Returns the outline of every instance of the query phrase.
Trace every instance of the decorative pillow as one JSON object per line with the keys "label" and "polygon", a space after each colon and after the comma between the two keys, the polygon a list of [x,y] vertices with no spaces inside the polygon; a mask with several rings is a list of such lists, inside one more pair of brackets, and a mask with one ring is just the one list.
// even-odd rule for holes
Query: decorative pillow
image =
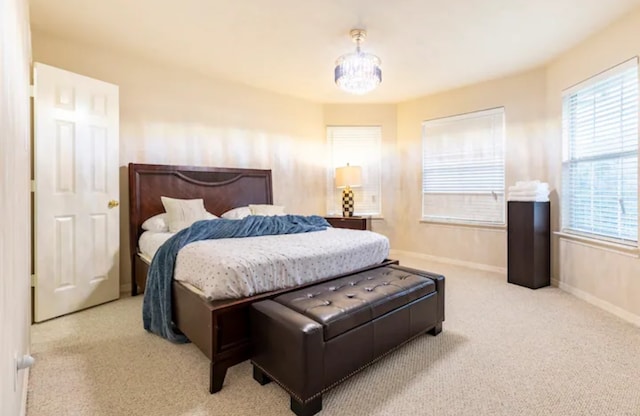
{"label": "decorative pillow", "polygon": [[189,200],[169,198],[162,196],[161,199],[163,205],[168,216],[167,218],[170,232],[174,233],[179,231],[192,225],[194,222],[207,219],[207,212],[204,207],[203,199],[193,199]]}
{"label": "decorative pillow", "polygon": [[241,219],[246,217],[252,215],[252,213],[249,207],[245,206],[244,207],[240,207],[232,209],[222,214],[221,217],[225,219]]}
{"label": "decorative pillow", "polygon": [[284,206],[274,205],[259,204],[255,205],[250,204],[249,207],[251,211],[252,215],[272,216],[277,215],[286,215],[284,210]]}
{"label": "decorative pillow", "polygon": [[[168,219],[168,213],[162,213],[151,217],[144,221],[141,227],[144,231],[159,232],[169,232]],[[220,218],[212,213],[206,212],[206,218],[204,219],[210,220]]]}
{"label": "decorative pillow", "polygon": [[141,227],[143,230],[155,232],[169,232],[169,227],[167,223],[167,213],[162,213],[151,217],[144,221]]}

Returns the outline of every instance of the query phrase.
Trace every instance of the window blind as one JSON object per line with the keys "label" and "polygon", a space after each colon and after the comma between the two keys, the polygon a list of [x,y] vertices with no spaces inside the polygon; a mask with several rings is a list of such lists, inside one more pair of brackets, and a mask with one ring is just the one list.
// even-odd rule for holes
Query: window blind
{"label": "window blind", "polygon": [[422,216],[423,220],[471,223],[504,224],[505,199],[504,158],[504,108],[498,108],[423,122],[423,179],[422,183],[423,199]]}
{"label": "window blind", "polygon": [[608,239],[625,244],[637,245],[638,235],[638,74],[637,59],[633,59],[572,88],[563,94],[563,172],[562,195],[562,222],[564,231],[586,234],[598,238]]}
{"label": "window blind", "polygon": [[342,215],[342,190],[335,187],[335,168],[348,165],[362,167],[362,187],[352,187],[354,194],[354,215],[381,215],[381,144],[382,132],[380,126],[328,126],[327,131],[327,137],[330,150],[330,157],[327,175],[327,214],[332,215]]}

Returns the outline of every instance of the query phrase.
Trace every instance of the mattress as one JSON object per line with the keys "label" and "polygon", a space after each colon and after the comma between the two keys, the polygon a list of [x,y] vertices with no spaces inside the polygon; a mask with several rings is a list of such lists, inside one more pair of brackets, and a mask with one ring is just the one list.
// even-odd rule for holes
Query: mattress
{"label": "mattress", "polygon": [[[185,283],[210,300],[241,298],[269,291],[287,288],[346,273],[381,262],[389,255],[389,241],[385,236],[369,231],[329,228],[323,231],[295,234],[197,241],[189,244],[179,250],[174,273],[174,279]],[[151,259],[160,246],[174,234],[145,231],[140,237],[139,246],[141,257]]]}

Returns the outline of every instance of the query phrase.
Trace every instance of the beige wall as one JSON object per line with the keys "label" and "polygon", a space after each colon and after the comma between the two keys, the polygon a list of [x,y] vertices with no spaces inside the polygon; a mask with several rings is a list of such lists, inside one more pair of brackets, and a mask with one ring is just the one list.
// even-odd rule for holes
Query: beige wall
{"label": "beige wall", "polygon": [[[33,37],[33,61],[41,62],[116,84],[120,86],[120,165],[124,167],[130,162],[262,168],[273,169],[274,203],[285,205],[290,213],[312,214],[324,212],[325,172],[323,113],[321,105],[220,80],[177,68],[166,67],[156,63],[59,39],[34,30]],[[127,170],[121,167],[121,248],[121,284],[129,283],[128,230],[128,191],[125,179]]]}
{"label": "beige wall", "polygon": [[30,48],[28,7],[26,0],[0,0],[0,198],[0,216],[2,220],[0,236],[0,414],[9,416],[24,414],[26,410],[25,371],[21,371],[14,386],[15,365],[14,356],[20,357],[29,352],[30,300],[30,120],[29,76],[31,52]]}
{"label": "beige wall", "polygon": [[397,144],[401,179],[401,197],[395,201],[398,225],[395,249],[420,253],[502,270],[506,265],[506,233],[504,228],[471,227],[420,222],[422,202],[421,185],[422,140],[421,133],[423,121],[441,117],[504,106],[506,121],[506,184],[510,185],[519,180],[538,179],[546,181],[548,172],[543,143],[545,136],[545,69],[537,69],[511,77],[495,80],[398,104],[398,140]]}
{"label": "beige wall", "polygon": [[400,178],[398,174],[398,168],[396,154],[397,108],[395,104],[325,104],[324,109],[324,126],[381,126],[382,132],[381,189],[381,198],[382,218],[375,218],[372,222],[372,230],[390,237],[391,245],[395,245],[395,232],[398,218],[396,201],[401,199],[400,188]]}
{"label": "beige wall", "polygon": [[[553,276],[559,280],[560,286],[568,290],[640,325],[640,262],[637,251],[632,253],[608,249],[563,238],[555,237],[553,241]],[[549,132],[545,147],[549,164],[549,176],[554,187],[561,188],[561,95],[563,90],[594,75],[640,54],[640,8],[609,27],[559,57],[548,65],[546,90],[549,127]],[[560,206],[558,200],[552,209],[553,229],[557,231],[560,227]]]}
{"label": "beige wall", "polygon": [[[401,198],[394,201],[398,216],[394,248],[446,259],[460,263],[469,263],[491,268],[506,268],[506,234],[504,230],[420,223],[421,197],[420,193],[421,175],[421,122],[428,119],[501,106],[505,107],[507,128],[506,177],[507,186],[518,180],[537,179],[549,182],[551,187],[552,231],[560,230],[561,153],[562,148],[561,115],[562,91],[579,82],[640,54],[640,8],[563,54],[545,67],[503,79],[499,79],[398,104],[397,119],[398,134],[397,140],[398,162],[401,169]],[[580,297],[640,325],[640,263],[637,250],[622,250],[573,239],[561,238],[556,235],[552,239],[552,276],[559,286]]]}

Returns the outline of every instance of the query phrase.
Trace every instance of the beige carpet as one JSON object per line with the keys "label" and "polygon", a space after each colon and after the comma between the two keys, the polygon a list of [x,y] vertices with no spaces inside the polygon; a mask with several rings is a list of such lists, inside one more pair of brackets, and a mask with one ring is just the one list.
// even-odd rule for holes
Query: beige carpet
{"label": "beige carpet", "polygon": [[[640,330],[555,288],[546,288],[535,291],[508,284],[502,275],[405,259],[404,264],[440,272],[447,276],[446,319],[443,333],[436,337],[425,335],[324,395],[324,415],[605,415],[640,415]],[[274,383],[262,387],[252,380],[249,362],[230,368],[222,392],[208,395],[208,360],[192,345],[175,345],[143,331],[140,314],[142,297],[128,298],[35,326],[32,332],[32,351],[37,361],[31,372],[28,394],[28,415],[150,415],[290,415],[288,396]]]}

